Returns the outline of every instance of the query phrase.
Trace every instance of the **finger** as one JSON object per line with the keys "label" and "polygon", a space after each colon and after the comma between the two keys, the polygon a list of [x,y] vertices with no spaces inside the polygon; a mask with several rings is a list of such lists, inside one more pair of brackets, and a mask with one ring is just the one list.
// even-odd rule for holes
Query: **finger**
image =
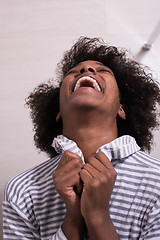
{"label": "finger", "polygon": [[80,184],[80,177],[79,173],[78,173],[73,170],[72,170],[67,174],[66,174],[55,176],[53,177],[54,185],[55,185],[58,192],[61,193],[65,194],[65,192],[69,194],[68,190],[69,191],[72,191],[69,193],[72,193],[74,186],[77,186],[77,188]]}
{"label": "finger", "polygon": [[94,156],[90,157],[87,161],[87,162],[83,167],[87,166],[88,164],[95,168],[97,171],[101,172],[106,171],[106,167],[102,164],[104,163],[102,163],[95,157]]}
{"label": "finger", "polygon": [[105,154],[101,151],[97,153],[93,156],[98,160],[98,161],[102,163],[105,167],[111,170],[114,170],[114,168],[111,163],[111,162]]}
{"label": "finger", "polygon": [[83,188],[83,183],[81,179],[80,180],[80,175],[79,178],[75,184],[75,186],[73,188],[76,193],[76,194],[80,196],[82,192]]}
{"label": "finger", "polygon": [[78,160],[82,161],[79,155],[76,154],[68,150],[66,151],[65,151],[61,159],[57,168],[58,169],[62,168],[63,166],[73,159],[80,159]]}
{"label": "finger", "polygon": [[87,184],[93,180],[93,178],[89,172],[85,169],[82,169],[80,173],[80,175],[81,179],[84,184]]}
{"label": "finger", "polygon": [[78,173],[81,171],[82,167],[82,161],[80,161],[80,159],[75,158],[73,159],[72,160],[68,162],[64,165],[59,168],[57,168],[53,174],[54,177],[58,177],[56,176],[61,175],[69,173],[73,170]]}
{"label": "finger", "polygon": [[72,183],[76,184],[75,179],[80,179],[80,174],[81,168],[77,166],[73,165],[75,166],[69,168],[68,171],[65,169],[66,170],[65,172],[63,168],[67,167],[66,166],[66,165],[60,169],[56,170],[53,174],[53,180],[57,182],[55,183],[64,183],[65,186],[69,181],[72,185]]}
{"label": "finger", "polygon": [[[101,171],[90,164],[88,163],[87,163],[83,166],[83,170],[84,169],[94,178],[99,176],[99,174]],[[106,169],[103,165],[102,168],[103,170]],[[97,159],[96,162],[98,162]],[[101,162],[100,165],[102,165]]]}

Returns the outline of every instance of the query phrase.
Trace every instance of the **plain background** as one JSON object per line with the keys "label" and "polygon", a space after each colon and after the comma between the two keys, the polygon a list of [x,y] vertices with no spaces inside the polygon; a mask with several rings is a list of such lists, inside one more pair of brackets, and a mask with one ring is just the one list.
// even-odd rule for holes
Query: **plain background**
{"label": "plain background", "polygon": [[[4,186],[10,178],[23,171],[41,163],[47,159],[46,155],[37,151],[34,147],[32,125],[29,115],[29,110],[24,107],[25,99],[28,95],[37,85],[50,79],[56,79],[55,73],[56,65],[62,57],[65,50],[69,49],[74,42],[81,36],[96,37],[102,37],[108,44],[126,48],[132,52],[132,57],[151,68],[155,77],[160,80],[160,36],[157,36],[150,51],[143,51],[142,47],[147,40],[154,34],[154,29],[160,30],[157,26],[160,18],[160,0],[136,0],[132,1],[124,0],[4,0],[0,0],[0,204],[2,203]],[[160,150],[159,131],[155,131],[155,147],[150,154],[156,157],[160,157]],[[0,229],[1,234],[3,229]]]}

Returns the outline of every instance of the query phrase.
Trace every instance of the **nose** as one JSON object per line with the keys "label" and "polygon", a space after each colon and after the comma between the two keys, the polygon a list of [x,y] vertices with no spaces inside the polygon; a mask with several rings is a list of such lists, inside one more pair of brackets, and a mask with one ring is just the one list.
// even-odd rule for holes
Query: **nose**
{"label": "nose", "polygon": [[80,70],[80,72],[81,74],[85,72],[90,72],[94,73],[95,71],[94,67],[93,67],[89,65],[87,65],[83,66]]}

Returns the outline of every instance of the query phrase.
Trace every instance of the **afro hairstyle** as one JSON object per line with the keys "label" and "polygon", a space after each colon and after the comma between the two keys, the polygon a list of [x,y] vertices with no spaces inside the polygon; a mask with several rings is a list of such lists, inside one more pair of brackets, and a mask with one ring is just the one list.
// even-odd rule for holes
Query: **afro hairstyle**
{"label": "afro hairstyle", "polygon": [[46,152],[50,157],[54,157],[56,153],[54,149],[51,145],[53,140],[57,135],[62,134],[62,121],[56,123],[56,117],[59,111],[59,97],[61,84],[68,71],[82,61],[91,60],[99,61],[112,70],[115,76],[118,86],[120,94],[120,100],[124,108],[126,115],[126,120],[123,120],[117,117],[118,134],[119,136],[126,135],[130,135],[136,139],[138,145],[144,150],[150,151],[153,143],[153,135],[152,131],[159,125],[158,120],[157,105],[160,104],[160,91],[158,83],[153,77],[151,73],[148,73],[148,69],[141,64],[127,57],[128,52],[123,49],[119,49],[116,47],[107,45],[101,38],[96,38],[80,37],[77,42],[73,45],[69,51],[65,52],[63,59],[57,64],[57,80],[60,86],[56,87],[50,82],[39,85],[29,96],[26,100],[26,104],[30,108],[31,112],[30,112],[34,127],[34,136],[35,146],[42,151]]}

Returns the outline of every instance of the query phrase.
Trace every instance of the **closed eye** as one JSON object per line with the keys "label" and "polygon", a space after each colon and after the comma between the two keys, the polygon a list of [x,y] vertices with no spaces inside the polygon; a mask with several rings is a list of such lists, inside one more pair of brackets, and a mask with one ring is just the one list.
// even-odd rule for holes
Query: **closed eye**
{"label": "closed eye", "polygon": [[108,72],[112,74],[113,73],[109,70],[105,68],[106,69],[99,69],[98,72]]}
{"label": "closed eye", "polygon": [[78,72],[75,70],[71,70],[67,72],[66,76],[70,74],[73,74]]}

